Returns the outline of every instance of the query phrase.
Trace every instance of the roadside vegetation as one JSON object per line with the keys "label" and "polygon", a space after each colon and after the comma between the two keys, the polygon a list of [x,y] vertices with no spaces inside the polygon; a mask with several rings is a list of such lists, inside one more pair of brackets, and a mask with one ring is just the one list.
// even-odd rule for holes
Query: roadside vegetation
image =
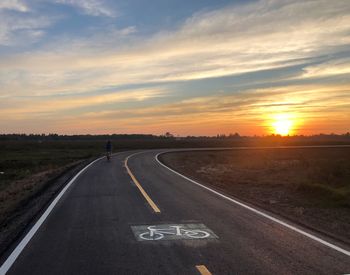
{"label": "roadside vegetation", "polygon": [[58,176],[65,171],[73,167],[83,160],[98,156],[103,150],[103,143],[55,141],[0,141],[1,148],[0,163],[0,225],[7,220],[9,216],[37,193],[43,190],[51,180]]}
{"label": "roadside vegetation", "polygon": [[350,148],[327,148],[279,149],[261,149],[218,151],[185,152],[169,153],[162,156],[162,160],[176,170],[187,175],[243,200],[319,230],[350,243]]}
{"label": "roadside vegetation", "polygon": [[51,170],[82,159],[86,159],[102,153],[105,145],[100,142],[58,141],[0,141],[1,150],[0,165],[1,174],[0,187],[1,189],[5,188],[8,183],[43,171]]}

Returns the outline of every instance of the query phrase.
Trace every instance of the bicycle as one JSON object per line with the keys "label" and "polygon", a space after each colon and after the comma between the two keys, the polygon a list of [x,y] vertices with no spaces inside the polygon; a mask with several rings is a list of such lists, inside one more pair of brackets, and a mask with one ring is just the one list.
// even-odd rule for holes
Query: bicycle
{"label": "bicycle", "polygon": [[181,226],[168,226],[171,228],[167,229],[158,229],[154,227],[156,226],[150,226],[146,229],[150,230],[139,235],[140,238],[144,240],[159,240],[164,239],[165,235],[169,235],[184,236],[188,238],[199,239],[206,238],[210,236],[210,233],[209,233],[205,231],[196,229],[192,230],[186,229],[181,228]]}
{"label": "bicycle", "polygon": [[107,161],[110,161],[111,157],[111,152],[109,151],[107,151],[106,155]]}

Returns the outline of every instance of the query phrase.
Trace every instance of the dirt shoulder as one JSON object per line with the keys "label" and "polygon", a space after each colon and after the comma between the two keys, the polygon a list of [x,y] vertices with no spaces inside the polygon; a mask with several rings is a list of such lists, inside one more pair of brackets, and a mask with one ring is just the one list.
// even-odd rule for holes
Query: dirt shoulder
{"label": "dirt shoulder", "polygon": [[296,149],[277,149],[271,149],[180,152],[172,152],[161,155],[160,160],[178,172],[237,198],[303,225],[350,245],[350,148],[318,148]]}
{"label": "dirt shoulder", "polygon": [[36,220],[41,215],[43,211],[56,195],[69,181],[72,178],[85,166],[93,159],[87,159],[89,160],[76,161],[57,168],[41,172],[13,182],[6,189],[0,190],[0,256],[4,254],[13,243],[17,240],[30,224]]}

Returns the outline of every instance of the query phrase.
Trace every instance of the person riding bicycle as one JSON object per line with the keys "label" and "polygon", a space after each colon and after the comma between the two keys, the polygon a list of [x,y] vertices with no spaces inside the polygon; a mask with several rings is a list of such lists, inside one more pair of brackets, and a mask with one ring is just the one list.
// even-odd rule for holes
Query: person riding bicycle
{"label": "person riding bicycle", "polygon": [[106,148],[107,158],[109,161],[111,156],[112,150],[112,144],[110,140],[108,140],[106,144]]}

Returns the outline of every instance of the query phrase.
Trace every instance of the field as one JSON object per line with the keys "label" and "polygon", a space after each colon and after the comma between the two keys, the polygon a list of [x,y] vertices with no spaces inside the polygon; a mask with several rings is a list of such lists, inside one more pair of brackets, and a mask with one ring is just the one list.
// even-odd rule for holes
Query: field
{"label": "field", "polygon": [[82,159],[86,159],[102,153],[105,145],[100,142],[74,142],[70,141],[34,142],[13,142],[0,142],[1,148],[0,171],[5,173],[1,175],[0,186],[0,190],[4,188],[9,182],[44,171],[54,169],[76,161]]}
{"label": "field", "polygon": [[162,160],[168,165],[180,172],[249,203],[286,217],[296,222],[316,229],[350,244],[350,148],[327,148],[281,149],[252,149],[246,150],[210,151],[169,153],[162,156]]}
{"label": "field", "polygon": [[103,143],[54,141],[56,142],[20,141],[1,141],[0,173],[0,227],[7,226],[13,216],[17,216],[18,211],[22,211],[26,204],[44,189],[49,187],[50,181],[57,177],[64,172],[73,167],[83,160],[99,155],[103,150]]}

